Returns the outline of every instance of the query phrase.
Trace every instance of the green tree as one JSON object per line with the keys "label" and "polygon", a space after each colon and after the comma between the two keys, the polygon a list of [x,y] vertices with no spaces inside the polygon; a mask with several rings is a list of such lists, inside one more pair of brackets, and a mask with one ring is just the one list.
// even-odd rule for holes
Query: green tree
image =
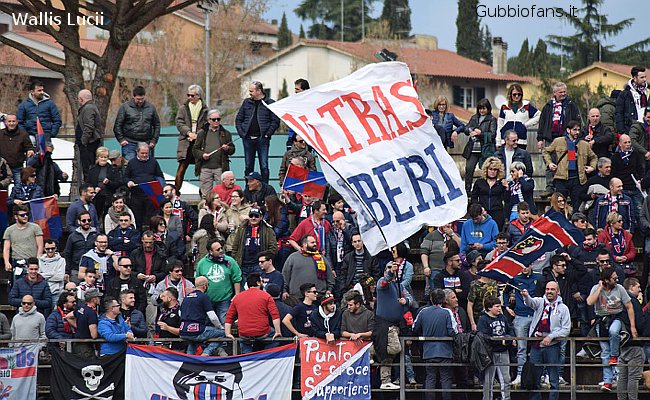
{"label": "green tree", "polygon": [[299,39],[305,39],[306,35],[305,37],[305,33],[302,23],[300,26]]}
{"label": "green tree", "polygon": [[391,36],[396,38],[400,38],[408,37],[411,30],[411,10],[408,3],[408,0],[384,0],[384,5],[380,19],[388,22],[389,31]]}
{"label": "green tree", "polygon": [[[341,0],[303,0],[301,4],[293,11],[303,20],[309,20],[313,23],[308,28],[307,33],[309,37],[314,38],[328,40],[341,40]],[[361,17],[361,1],[355,1],[347,0],[343,2],[343,22],[344,26],[343,33],[343,37],[344,41],[357,41],[361,39],[362,35],[361,28],[362,24]],[[369,24],[375,20],[371,17],[372,7],[372,0],[362,0],[364,5],[364,23]]]}
{"label": "green tree", "polygon": [[288,88],[286,78],[283,78],[282,86],[278,93],[278,100],[288,97]]}
{"label": "green tree", "polygon": [[481,37],[482,35],[482,46],[481,59],[488,64],[492,64],[492,36],[490,31],[487,25],[485,25],[482,30]]}
{"label": "green tree", "polygon": [[[571,66],[573,70],[583,68],[598,60],[609,61],[618,58],[612,46],[605,43],[607,39],[615,37],[625,29],[631,26],[635,18],[628,18],[615,23],[609,23],[607,16],[599,13],[600,6],[604,3],[604,0],[582,0],[583,7],[578,9],[575,16],[557,9],[555,13],[562,12],[562,18],[575,28],[575,33],[567,36],[553,35],[548,36],[548,42],[552,47],[562,50],[571,59]],[[650,43],[650,37],[626,47],[620,51],[637,51],[641,50]]]}
{"label": "green tree", "polygon": [[531,58],[528,39],[527,37],[522,43],[520,50],[517,56],[510,59],[508,64],[510,70],[514,73],[521,75],[530,75],[532,70],[531,65]]}
{"label": "green tree", "polygon": [[480,28],[480,22],[476,11],[478,4],[478,0],[458,0],[458,15],[456,21],[457,30],[456,45],[457,53],[462,56],[478,61],[481,57],[483,49],[483,40]]}
{"label": "green tree", "polygon": [[282,49],[289,46],[293,44],[293,39],[292,34],[288,27],[286,16],[286,13],[283,12],[281,23],[278,30],[277,39],[277,43],[278,49]]}
{"label": "green tree", "polygon": [[533,76],[541,77],[545,77],[549,76],[550,72],[550,62],[545,41],[540,38],[532,54],[531,61],[531,68]]}

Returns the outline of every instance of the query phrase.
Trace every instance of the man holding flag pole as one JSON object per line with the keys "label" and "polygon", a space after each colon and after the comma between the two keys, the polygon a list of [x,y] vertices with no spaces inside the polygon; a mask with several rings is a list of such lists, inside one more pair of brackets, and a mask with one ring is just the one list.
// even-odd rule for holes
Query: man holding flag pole
{"label": "man holding flag pole", "polygon": [[159,202],[163,198],[161,181],[164,182],[163,173],[159,164],[155,158],[150,156],[150,146],[146,143],[142,142],[138,144],[136,157],[129,161],[126,168],[125,177],[127,184],[131,191],[131,202],[130,207],[134,214],[137,226],[141,227],[148,224],[148,220],[153,214],[155,208],[159,207]]}

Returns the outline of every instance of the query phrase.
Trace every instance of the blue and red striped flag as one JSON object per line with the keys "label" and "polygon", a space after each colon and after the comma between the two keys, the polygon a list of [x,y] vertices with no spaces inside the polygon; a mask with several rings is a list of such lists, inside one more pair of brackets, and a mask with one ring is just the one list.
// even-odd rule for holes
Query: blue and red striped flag
{"label": "blue and red striped flag", "polygon": [[162,186],[160,182],[156,180],[138,184],[138,186],[148,197],[150,201],[154,204],[155,208],[159,208],[161,203],[164,199]]}
{"label": "blue and red striped flag", "polygon": [[562,213],[552,209],[536,220],[524,233],[521,240],[484,268],[478,274],[492,278],[502,282],[507,282],[519,274],[524,267],[530,265],[544,254],[564,246],[581,244],[585,239],[581,231],[568,221]]}
{"label": "blue and red striped flag", "polygon": [[62,222],[59,213],[59,209],[57,199],[53,196],[52,196],[29,201],[30,209],[30,221],[40,226],[43,232],[44,239],[48,239],[59,240],[63,233]]}
{"label": "blue and red striped flag", "polygon": [[8,210],[7,206],[8,190],[1,190],[0,193],[0,238],[4,233],[4,232],[8,226]]}
{"label": "blue and red striped flag", "polygon": [[283,184],[283,189],[289,190],[307,195],[311,197],[322,199],[326,188],[327,182],[323,173],[316,171],[311,171],[305,168],[290,164]]}
{"label": "blue and red striped flag", "polygon": [[37,116],[36,120],[37,128],[37,141],[39,152],[41,164],[42,164],[46,153],[46,136],[43,129],[39,119]]}

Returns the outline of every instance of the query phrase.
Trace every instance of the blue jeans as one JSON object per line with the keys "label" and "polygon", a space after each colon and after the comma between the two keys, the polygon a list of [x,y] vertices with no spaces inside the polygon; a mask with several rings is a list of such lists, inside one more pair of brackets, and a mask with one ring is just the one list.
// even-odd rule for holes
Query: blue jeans
{"label": "blue jeans", "polygon": [[242,282],[241,280],[242,288],[243,291],[243,285],[247,278],[249,274],[256,273],[261,274],[262,272],[261,268],[260,268],[258,263],[253,264],[255,265],[240,265],[241,271]]}
{"label": "blue jeans", "polygon": [[[225,334],[224,330],[220,329],[210,326],[206,326],[204,331],[197,336],[181,336],[181,338],[189,342],[186,352],[187,354],[191,354],[193,355],[196,351],[198,344],[204,344],[208,339],[217,338],[224,338]],[[220,347],[226,346],[224,342],[210,342],[207,346],[203,348],[203,354],[211,355]]]}
{"label": "blue jeans", "polygon": [[137,143],[129,142],[127,144],[121,147],[121,151],[122,155],[127,162],[136,157],[137,149]]}
{"label": "blue jeans", "polygon": [[[538,347],[532,346],[530,354],[530,360],[537,366],[535,369],[535,379],[536,385],[539,385],[540,380],[544,367],[548,371],[550,384],[552,390],[549,394],[549,400],[559,400],[559,367],[555,366],[549,366],[543,367],[538,364],[560,364],[560,344],[556,344],[546,347]],[[542,397],[540,392],[531,393],[531,400],[541,400]]]}
{"label": "blue jeans", "polygon": [[[245,354],[250,353],[254,351],[260,351],[269,349],[274,348],[280,345],[281,343],[276,341],[260,340],[253,340],[255,339],[248,340],[245,338],[240,336],[240,346],[241,354]],[[271,328],[270,333],[262,339],[268,339],[272,338],[275,334],[274,328]]]}
{"label": "blue jeans", "polygon": [[582,337],[587,337],[591,327],[590,325],[589,312],[588,306],[585,300],[581,302],[577,302],[578,313],[580,324],[580,331]]}
{"label": "blue jeans", "polygon": [[[516,337],[529,337],[529,329],[532,322],[532,316],[528,317],[522,316],[515,316],[513,323],[513,327]],[[527,347],[527,341],[523,340],[517,340],[517,376],[520,376],[526,359]]]}
{"label": "blue jeans", "polygon": [[644,200],[643,196],[639,190],[637,189],[632,191],[628,190],[623,190],[623,194],[630,196],[633,202],[633,210],[635,218],[635,221],[639,222],[643,202]]}
{"label": "blue jeans", "polygon": [[[610,324],[608,333],[609,339],[608,343],[610,356],[614,357],[618,357],[620,353],[620,339],[621,341],[620,333],[622,328],[622,324],[620,320],[616,319],[611,322]],[[597,334],[600,335],[600,326],[597,324],[596,329]],[[603,341],[601,341],[601,350]]]}
{"label": "blue jeans", "polygon": [[228,309],[231,303],[231,300],[223,300],[221,301],[212,303],[214,311],[222,324],[225,324],[225,320]]}
{"label": "blue jeans", "polygon": [[[13,181],[14,185],[21,182],[21,173],[22,167],[14,167],[16,168],[11,168],[13,179]],[[13,211],[11,210],[7,210],[11,213]]]}
{"label": "blue jeans", "polygon": [[[427,365],[426,368],[425,389],[435,389],[439,378],[441,390],[443,390],[442,395],[442,400],[452,400],[452,393],[444,389],[452,389],[452,384],[453,368],[444,366],[444,364],[451,363],[453,359],[437,358],[432,359],[426,359],[425,362],[432,365]],[[436,392],[428,392],[424,395],[426,400],[436,400]]]}
{"label": "blue jeans", "polygon": [[270,140],[265,138],[251,139],[244,137],[243,140],[245,160],[245,176],[254,171],[255,155],[257,153],[259,161],[260,173],[265,183],[268,183],[269,179],[268,154],[269,154]]}

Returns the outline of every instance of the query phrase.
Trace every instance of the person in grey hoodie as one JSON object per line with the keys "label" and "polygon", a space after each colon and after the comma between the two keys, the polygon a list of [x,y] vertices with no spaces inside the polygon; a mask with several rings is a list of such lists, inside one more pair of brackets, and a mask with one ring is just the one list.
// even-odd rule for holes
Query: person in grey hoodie
{"label": "person in grey hoodie", "polygon": [[56,307],[57,302],[65,283],[66,261],[57,251],[57,243],[53,240],[49,239],[45,241],[44,246],[45,253],[39,257],[39,272],[43,277],[49,286],[52,297],[52,303],[53,307]]}
{"label": "person in grey hoodie", "polygon": [[[534,313],[528,336],[535,337],[544,337],[540,342],[534,341],[531,347],[530,360],[536,365],[535,374],[535,382],[539,382],[544,368],[542,364],[560,364],[560,342],[556,339],[569,336],[571,325],[571,317],[567,306],[562,301],[558,284],[554,281],[550,281],[546,284],[544,297],[531,297],[525,288],[521,292],[525,305],[533,309]],[[552,391],[549,395],[549,400],[559,400],[559,366],[547,366]],[[537,392],[531,394],[531,400],[541,400],[541,393]]]}
{"label": "person in grey hoodie", "polygon": [[45,326],[46,322],[44,316],[38,312],[35,306],[34,298],[30,295],[25,295],[22,299],[21,306],[19,310],[19,314],[14,317],[12,321],[11,328],[12,340],[23,340],[46,339],[45,330]]}

